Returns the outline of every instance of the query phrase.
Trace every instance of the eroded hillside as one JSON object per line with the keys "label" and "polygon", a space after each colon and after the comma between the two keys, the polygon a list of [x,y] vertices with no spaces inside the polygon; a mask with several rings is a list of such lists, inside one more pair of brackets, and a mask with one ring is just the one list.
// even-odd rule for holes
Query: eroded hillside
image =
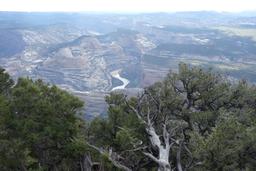
{"label": "eroded hillside", "polygon": [[[176,71],[179,62],[184,62],[194,65],[200,65],[204,67],[210,67],[224,73],[232,79],[243,78],[256,82],[256,73],[254,69],[256,64],[256,44],[254,34],[256,30],[256,20],[252,17],[248,18],[232,15],[202,12],[198,13],[152,14],[128,15],[108,14],[104,15],[96,14],[57,14],[51,13],[47,14],[10,14],[0,13],[1,22],[0,27],[0,64],[15,78],[28,76],[34,79],[41,79],[59,86],[79,96],[87,102],[87,114],[94,115],[104,114],[106,107],[103,97],[116,87],[122,87],[122,80],[128,80],[126,85],[127,91],[131,94],[164,78],[170,69]],[[113,78],[113,72],[120,75]],[[15,18],[21,16],[17,23]]]}

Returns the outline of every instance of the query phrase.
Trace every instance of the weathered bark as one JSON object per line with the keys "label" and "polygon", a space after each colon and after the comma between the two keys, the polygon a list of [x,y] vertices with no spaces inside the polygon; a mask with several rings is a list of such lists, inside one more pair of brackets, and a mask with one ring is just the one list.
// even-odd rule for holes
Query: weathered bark
{"label": "weathered bark", "polygon": [[108,159],[112,162],[113,165],[118,168],[125,171],[131,171],[133,170],[129,168],[121,163],[117,160],[118,156],[118,155],[112,152],[112,149],[111,149],[108,151],[105,150],[97,147],[93,145],[88,143],[88,145],[97,151],[101,154],[103,154],[107,155]]}
{"label": "weathered bark", "polygon": [[23,171],[27,171],[27,169],[24,163],[22,161],[21,164],[21,170]]}
{"label": "weathered bark", "polygon": [[151,123],[150,119],[149,118],[147,127],[146,129],[148,133],[150,136],[150,141],[153,146],[154,147],[158,149],[158,158],[149,153],[143,153],[157,163],[159,166],[159,171],[171,171],[171,166],[169,162],[170,149],[171,147],[169,140],[169,134],[166,129],[166,125],[163,126],[163,132],[164,140],[163,144],[165,145],[162,145],[160,138],[159,134],[158,136],[152,124]]}
{"label": "weathered bark", "polygon": [[92,163],[90,155],[85,155],[81,158],[80,165],[80,170],[83,171],[91,171],[92,169],[93,163]]}
{"label": "weathered bark", "polygon": [[178,148],[176,156],[177,168],[178,171],[182,171],[183,169],[182,170],[181,159],[181,154],[182,146],[182,142],[178,142],[179,146],[179,148]]}
{"label": "weathered bark", "polygon": [[144,120],[142,116],[144,115],[140,114],[138,110],[131,106],[127,103],[130,108],[134,111],[140,121],[144,123],[146,127],[146,131],[149,135],[149,138],[151,143],[154,148],[158,150],[158,155],[157,157],[147,152],[143,152],[144,154],[158,164],[159,167],[158,168],[159,171],[172,171],[171,166],[169,162],[170,149],[172,145],[171,143],[170,145],[170,135],[167,130],[166,125],[167,124],[163,124],[163,134],[164,142],[161,142],[160,137],[157,133],[150,118],[150,110],[148,107],[147,120],[147,121]]}

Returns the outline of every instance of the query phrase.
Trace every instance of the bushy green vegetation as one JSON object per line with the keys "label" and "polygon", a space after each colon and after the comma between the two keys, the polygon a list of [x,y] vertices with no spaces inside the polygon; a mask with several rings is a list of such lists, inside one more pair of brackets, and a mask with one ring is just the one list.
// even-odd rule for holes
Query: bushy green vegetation
{"label": "bushy green vegetation", "polygon": [[[181,63],[177,74],[173,73],[168,74],[165,80],[157,83],[147,88],[138,97],[129,98],[123,94],[111,94],[107,99],[109,106],[108,117],[105,119],[97,118],[91,124],[91,132],[89,140],[95,145],[104,149],[111,149],[111,154],[119,163],[128,167],[124,170],[227,170],[255,170],[256,166],[256,148],[255,144],[256,140],[256,119],[255,115],[256,87],[245,82],[241,81],[236,84],[232,84],[221,75],[195,67],[190,67]],[[165,152],[169,152],[165,159]]]}
{"label": "bushy green vegetation", "polygon": [[191,67],[185,64],[180,64],[178,73],[169,73],[164,80],[144,89],[137,97],[129,97],[124,94],[112,93],[105,98],[109,106],[107,118],[96,118],[89,122],[80,119],[79,114],[83,105],[79,99],[56,87],[44,83],[40,80],[33,81],[27,78],[20,78],[15,85],[8,74],[1,70],[0,77],[0,170],[128,170],[158,170],[162,171],[203,170],[256,170],[256,87],[243,80],[235,84],[231,84],[228,80],[216,73],[196,67]]}
{"label": "bushy green vegetation", "polygon": [[64,170],[64,168],[76,168],[74,161],[84,150],[84,138],[81,145],[78,140],[82,137],[80,132],[84,122],[77,116],[83,104],[79,99],[61,90],[55,86],[50,86],[44,83],[40,80],[35,81],[25,78],[20,78],[13,87],[13,82],[8,75],[1,69],[0,78],[1,95],[0,98],[0,125],[1,129],[0,134],[0,170]]}

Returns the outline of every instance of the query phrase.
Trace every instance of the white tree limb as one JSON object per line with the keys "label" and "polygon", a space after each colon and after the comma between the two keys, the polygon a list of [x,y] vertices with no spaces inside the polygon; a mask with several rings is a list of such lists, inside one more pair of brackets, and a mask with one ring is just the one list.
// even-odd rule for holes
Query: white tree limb
{"label": "white tree limb", "polygon": [[114,156],[111,148],[108,152],[91,144],[87,143],[88,145],[89,146],[97,151],[101,154],[107,154],[108,159],[112,162],[112,164],[118,168],[123,170],[126,171],[131,171],[133,170],[129,168],[122,164],[113,157]]}

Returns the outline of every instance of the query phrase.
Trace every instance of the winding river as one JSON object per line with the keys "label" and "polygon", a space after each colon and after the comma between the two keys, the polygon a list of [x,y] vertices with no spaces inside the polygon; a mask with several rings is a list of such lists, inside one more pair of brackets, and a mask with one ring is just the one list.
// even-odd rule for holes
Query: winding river
{"label": "winding river", "polygon": [[111,72],[111,76],[121,81],[122,81],[123,84],[119,86],[117,86],[113,88],[112,89],[111,91],[122,89],[125,89],[126,87],[130,82],[129,80],[120,76],[120,72],[123,70],[119,69],[117,70],[115,70]]}

